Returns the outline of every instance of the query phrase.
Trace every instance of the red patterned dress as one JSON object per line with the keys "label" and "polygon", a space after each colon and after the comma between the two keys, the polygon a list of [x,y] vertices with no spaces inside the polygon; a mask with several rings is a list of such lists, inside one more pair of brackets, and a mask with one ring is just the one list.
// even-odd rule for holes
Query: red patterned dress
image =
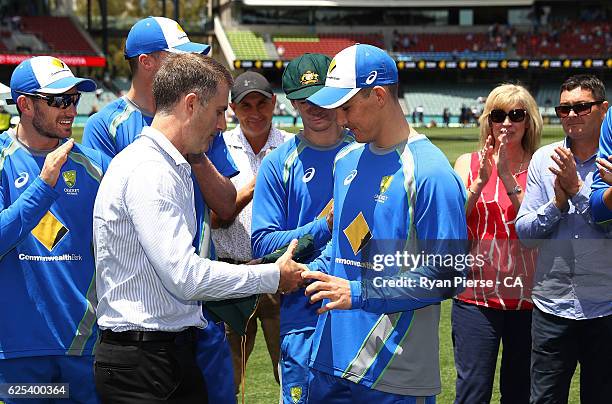
{"label": "red patterned dress", "polygon": [[[514,225],[517,213],[497,172],[496,166],[493,165],[490,178],[481,193],[476,204],[467,219],[468,237],[471,241],[471,254],[478,259],[468,275],[468,281],[474,281],[456,298],[464,302],[501,310],[519,310],[532,308],[531,291],[537,256],[536,250],[524,248],[519,242]],[[479,164],[478,153],[472,153],[471,158],[468,188],[478,176]],[[527,169],[515,174],[515,178],[522,189],[526,187]],[[485,286],[484,281],[490,281]]]}

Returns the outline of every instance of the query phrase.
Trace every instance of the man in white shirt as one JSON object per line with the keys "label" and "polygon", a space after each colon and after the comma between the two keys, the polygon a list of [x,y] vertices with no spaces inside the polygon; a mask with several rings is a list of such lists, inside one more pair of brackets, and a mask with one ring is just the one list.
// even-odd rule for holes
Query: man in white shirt
{"label": "man in white shirt", "polygon": [[[224,133],[224,139],[231,157],[236,163],[240,173],[231,179],[237,190],[236,209],[231,220],[222,220],[212,213],[212,237],[219,260],[237,264],[248,262],[252,259],[251,242],[251,228],[252,202],[256,176],[263,159],[268,153],[282,144],[291,134],[272,127],[272,120],[276,99],[269,82],[259,73],[248,71],[237,77],[231,91],[231,106],[240,124],[234,129]],[[278,383],[278,363],[280,351],[280,299],[276,294],[262,295],[257,309],[247,328],[245,357],[247,361],[254,347],[258,317],[261,322],[275,377]],[[241,337],[226,326],[228,338],[232,352],[235,384],[239,386],[242,370]]]}
{"label": "man in white shirt", "polygon": [[191,171],[186,155],[204,153],[216,132],[225,129],[225,112],[232,78],[227,70],[213,59],[195,54],[170,54],[156,76],[152,87],[157,109],[151,126],[144,129],[140,137],[113,160],[102,183],[94,209],[94,244],[96,256],[98,307],[98,323],[101,330],[101,340],[96,352],[96,385],[103,401],[138,403],[162,402],[175,403],[207,402],[205,385],[195,359],[195,328],[206,327],[199,301],[230,298],[295,289],[300,281],[298,266],[290,258],[296,242],[276,264],[237,267],[200,258],[192,245],[196,229]]}

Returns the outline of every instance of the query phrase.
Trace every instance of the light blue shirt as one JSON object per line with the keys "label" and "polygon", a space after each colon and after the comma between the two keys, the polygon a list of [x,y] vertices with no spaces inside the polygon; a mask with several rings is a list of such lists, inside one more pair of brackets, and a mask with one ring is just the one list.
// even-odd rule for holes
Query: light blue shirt
{"label": "light blue shirt", "polygon": [[516,232],[523,243],[530,247],[540,247],[532,296],[533,302],[540,310],[553,315],[571,319],[588,319],[612,314],[612,272],[610,268],[612,250],[601,227],[594,223],[589,204],[590,189],[596,167],[594,154],[583,162],[575,157],[578,176],[584,183],[577,194],[569,200],[569,211],[561,212],[554,204],[554,186],[555,176],[547,167],[557,167],[552,158],[555,147],[561,146],[569,148],[569,138],[564,141],[558,142],[540,148],[533,156],[529,168],[526,192],[515,223]]}

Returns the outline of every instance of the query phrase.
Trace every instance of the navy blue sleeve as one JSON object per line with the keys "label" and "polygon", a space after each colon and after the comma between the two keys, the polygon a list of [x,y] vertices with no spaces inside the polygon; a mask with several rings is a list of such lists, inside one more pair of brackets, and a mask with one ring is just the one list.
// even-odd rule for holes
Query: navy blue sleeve
{"label": "navy blue sleeve", "polygon": [[11,204],[8,197],[8,186],[5,182],[8,180],[3,175],[0,179],[0,192],[3,196],[0,200],[0,258],[23,241],[38,224],[42,218],[49,210],[54,202],[60,194],[47,184],[38,176],[17,199]]}
{"label": "navy blue sleeve", "polygon": [[[279,153],[272,153],[264,159],[258,172],[253,199],[252,222],[252,234],[251,239],[253,258],[259,258],[288,244],[293,239],[298,239],[307,234],[311,234],[314,239],[314,249],[320,249],[332,238],[325,217],[313,221],[294,229],[287,229],[287,219],[289,212],[287,212],[287,195],[280,170],[282,166],[279,157]],[[299,212],[292,212],[298,215]]]}

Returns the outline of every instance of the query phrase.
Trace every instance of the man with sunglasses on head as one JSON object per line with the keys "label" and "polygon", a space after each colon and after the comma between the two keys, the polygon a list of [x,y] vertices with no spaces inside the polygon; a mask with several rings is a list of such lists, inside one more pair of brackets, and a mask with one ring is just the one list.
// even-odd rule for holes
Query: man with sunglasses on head
{"label": "man with sunglasses on head", "polygon": [[609,269],[612,256],[605,231],[594,222],[589,204],[590,191],[596,167],[600,128],[608,107],[603,81],[592,75],[574,75],[561,85],[559,105],[555,109],[566,136],[564,140],[542,147],[533,155],[529,168],[526,193],[515,224],[516,231],[522,242],[531,247],[540,247],[532,296],[534,307],[532,316],[531,403],[567,403],[570,385],[577,363],[581,363],[580,394],[582,403],[608,403],[612,394],[612,379],[608,367],[612,352],[610,342],[612,338],[612,273]]}
{"label": "man with sunglasses on head", "polygon": [[[83,144],[103,152],[113,158],[138,137],[144,128],[150,126],[156,109],[152,89],[153,78],[170,53],[182,53],[209,54],[210,45],[192,42],[176,21],[162,17],[147,17],[137,22],[128,33],[124,54],[132,73],[131,87],[127,94],[111,103],[88,119],[83,136]],[[239,172],[226,146],[221,134],[214,137],[206,154],[188,156],[192,169],[197,228],[194,246],[202,257],[215,258],[214,247],[211,242],[210,209],[225,220],[234,212],[236,191],[229,178],[236,176]],[[206,329],[200,332],[199,350],[200,364],[208,384],[217,387],[208,391],[211,402],[226,402],[234,399],[234,388],[232,378],[223,375],[233,373],[229,347],[226,342],[224,327],[210,320]]]}
{"label": "man with sunglasses on head", "polygon": [[81,91],[91,92],[97,88],[95,82],[89,79],[75,77],[63,61],[49,56],[42,56],[24,60],[13,72],[11,80],[11,94],[20,115],[18,126],[0,135],[0,283],[2,290],[0,297],[0,384],[49,383],[69,383],[58,393],[80,403],[98,403],[93,376],[93,347],[97,337],[94,257],[92,250],[92,219],[94,202],[102,176],[106,170],[109,160],[104,154],[77,144],[70,138]]}

